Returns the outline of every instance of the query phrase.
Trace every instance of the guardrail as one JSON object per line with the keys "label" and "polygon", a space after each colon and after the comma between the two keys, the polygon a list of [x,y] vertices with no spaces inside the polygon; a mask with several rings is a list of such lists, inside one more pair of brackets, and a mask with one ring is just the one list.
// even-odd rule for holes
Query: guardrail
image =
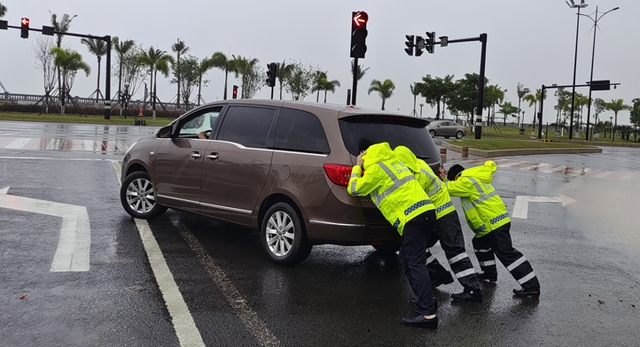
{"label": "guardrail", "polygon": [[[8,102],[16,104],[31,105],[45,101],[45,95],[40,95],[28,94],[10,93],[4,92],[6,93],[0,93],[0,102]],[[87,106],[104,107],[104,100],[100,99],[96,100],[96,98],[90,98],[75,96],[73,98],[76,103],[82,106]],[[171,103],[161,102],[167,110],[177,110],[177,103]],[[130,108],[135,104],[137,108],[146,103],[142,100],[132,100],[128,103]],[[111,105],[117,104],[117,99],[113,99]],[[59,99],[56,97],[48,96],[55,101]],[[189,109],[193,108],[196,105],[189,105]],[[150,102],[146,102],[147,108],[150,106]],[[181,104],[181,108],[184,108],[184,104]],[[156,107],[160,108],[159,102]]]}

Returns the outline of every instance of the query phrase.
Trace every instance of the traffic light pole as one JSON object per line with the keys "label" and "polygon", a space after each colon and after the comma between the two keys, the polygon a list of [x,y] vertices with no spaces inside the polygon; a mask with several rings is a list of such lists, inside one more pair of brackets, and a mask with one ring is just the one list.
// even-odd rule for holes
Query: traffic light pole
{"label": "traffic light pole", "polygon": [[[106,73],[105,84],[106,82],[105,91],[105,98],[104,119],[106,120],[110,119],[111,104],[110,95],[111,73],[111,36],[107,35],[102,37],[90,35],[71,33],[67,32],[63,32],[51,30],[50,32],[53,36],[53,34],[58,34],[78,37],[85,38],[89,38],[93,39],[106,41],[107,45],[106,62]],[[45,34],[42,29],[30,28],[27,30],[32,31],[41,32]],[[22,29],[20,26],[15,26],[7,25],[7,28]]]}
{"label": "traffic light pole", "polygon": [[[480,67],[478,87],[478,97],[476,109],[476,116],[474,124],[475,139],[481,139],[482,125],[482,117],[484,93],[485,75],[486,55],[487,33],[483,33],[478,37],[474,38],[452,39],[454,40],[448,39],[446,45],[453,43],[457,43],[478,41],[482,42]],[[442,44],[442,41],[438,42],[434,42],[434,44]]]}
{"label": "traffic light pole", "polygon": [[358,57],[354,58],[353,71],[353,75],[352,94],[352,100],[351,105],[356,106],[357,83],[357,78],[358,62]]}

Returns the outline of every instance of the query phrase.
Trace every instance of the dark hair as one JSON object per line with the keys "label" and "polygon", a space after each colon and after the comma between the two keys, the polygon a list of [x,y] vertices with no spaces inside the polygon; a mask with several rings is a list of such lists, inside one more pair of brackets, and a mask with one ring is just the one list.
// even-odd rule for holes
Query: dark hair
{"label": "dark hair", "polygon": [[449,169],[447,175],[447,179],[451,181],[455,180],[457,175],[463,171],[465,170],[463,166],[458,164],[455,164]]}
{"label": "dark hair", "polygon": [[358,143],[358,149],[359,153],[367,150],[370,146],[374,144],[371,140],[365,137],[364,137],[360,139]]}

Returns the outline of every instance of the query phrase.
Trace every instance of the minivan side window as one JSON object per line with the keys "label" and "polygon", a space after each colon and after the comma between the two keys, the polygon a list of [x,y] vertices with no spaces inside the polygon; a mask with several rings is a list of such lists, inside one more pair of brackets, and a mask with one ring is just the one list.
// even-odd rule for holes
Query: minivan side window
{"label": "minivan side window", "polygon": [[215,107],[217,108],[203,110],[202,112],[195,113],[181,121],[178,131],[178,137],[183,138],[198,138],[198,133],[210,131],[214,128],[215,123],[221,110],[221,107]]}
{"label": "minivan side window", "polygon": [[224,117],[217,139],[237,143],[247,147],[265,148],[267,138],[275,113],[275,109],[245,106],[230,106]]}
{"label": "minivan side window", "polygon": [[275,148],[283,150],[296,151],[325,154],[330,153],[330,148],[324,130],[320,121],[314,114],[299,110],[282,108],[278,117],[275,138]]}

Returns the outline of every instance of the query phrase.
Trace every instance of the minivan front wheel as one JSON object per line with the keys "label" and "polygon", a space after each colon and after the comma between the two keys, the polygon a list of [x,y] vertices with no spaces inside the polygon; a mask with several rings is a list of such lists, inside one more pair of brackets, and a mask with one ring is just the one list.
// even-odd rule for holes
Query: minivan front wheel
{"label": "minivan front wheel", "polygon": [[262,222],[261,229],[261,244],[273,263],[280,265],[289,266],[297,264],[305,260],[311,251],[312,245],[307,239],[302,227],[299,216],[293,208],[288,204],[280,201],[269,208]]}
{"label": "minivan front wheel", "polygon": [[142,171],[138,171],[132,173],[126,177],[122,183],[120,194],[121,203],[127,213],[135,218],[146,219],[150,219],[158,216],[164,213],[167,209],[166,207],[158,204],[155,195],[154,187],[147,172]]}

